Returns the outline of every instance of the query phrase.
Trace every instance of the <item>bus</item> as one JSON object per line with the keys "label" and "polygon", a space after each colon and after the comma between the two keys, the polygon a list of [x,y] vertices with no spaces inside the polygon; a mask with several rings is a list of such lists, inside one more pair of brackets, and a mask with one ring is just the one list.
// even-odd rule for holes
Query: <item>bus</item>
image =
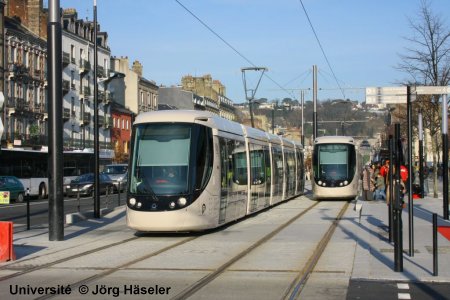
{"label": "bus", "polygon": [[[19,148],[2,148],[0,154],[0,175],[7,175],[16,176],[23,183],[25,190],[28,190],[30,196],[38,196],[39,200],[48,197],[48,168],[49,156],[47,147],[42,147],[42,150],[30,150]],[[86,173],[94,172],[95,160],[93,149],[85,149],[83,150],[63,151],[63,166],[64,188],[77,176]],[[111,155],[100,152],[99,154],[100,164],[104,165],[110,163],[112,159]]]}

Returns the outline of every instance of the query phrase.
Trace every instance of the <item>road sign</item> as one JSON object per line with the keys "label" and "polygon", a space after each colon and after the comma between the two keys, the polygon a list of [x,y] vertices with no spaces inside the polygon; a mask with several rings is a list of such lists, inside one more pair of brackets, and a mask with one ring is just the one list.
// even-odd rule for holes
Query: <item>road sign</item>
{"label": "road sign", "polygon": [[406,97],[407,91],[407,87],[405,86],[401,86],[399,87],[367,87],[366,90],[366,96],[377,95],[396,95],[400,96],[401,95],[405,95]]}
{"label": "road sign", "polygon": [[400,87],[366,87],[366,104],[395,104],[406,103],[407,99],[407,86],[402,86]]}
{"label": "road sign", "polygon": [[8,191],[0,191],[0,204],[9,204],[10,202],[10,192]]}
{"label": "road sign", "polygon": [[412,87],[411,89],[411,93],[414,93],[420,95],[437,95],[450,94],[450,87],[448,86],[419,86],[415,87]]}
{"label": "road sign", "polygon": [[407,99],[407,96],[405,95],[366,95],[366,104],[399,104],[406,103]]}

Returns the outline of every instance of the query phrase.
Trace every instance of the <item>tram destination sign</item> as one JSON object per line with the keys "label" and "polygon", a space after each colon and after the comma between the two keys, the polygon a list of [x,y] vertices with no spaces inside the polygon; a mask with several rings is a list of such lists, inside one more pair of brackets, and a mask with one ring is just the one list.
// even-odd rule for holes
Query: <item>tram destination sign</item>
{"label": "tram destination sign", "polygon": [[416,87],[412,87],[411,89],[411,93],[419,95],[439,95],[450,94],[450,87],[448,86],[418,86]]}

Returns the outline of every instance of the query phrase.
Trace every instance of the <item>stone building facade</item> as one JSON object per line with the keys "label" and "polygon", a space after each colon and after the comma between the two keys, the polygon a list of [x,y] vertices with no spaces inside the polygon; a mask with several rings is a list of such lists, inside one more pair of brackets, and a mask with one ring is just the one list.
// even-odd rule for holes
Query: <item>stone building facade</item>
{"label": "stone building facade", "polygon": [[111,67],[114,71],[122,73],[125,75],[123,88],[116,84],[115,87],[118,93],[122,93],[124,96],[124,101],[119,103],[131,110],[134,114],[138,114],[144,112],[157,110],[159,93],[159,88],[154,81],[143,78],[143,67],[141,63],[137,61],[134,61],[130,69],[128,57],[111,57]]}
{"label": "stone building facade", "polygon": [[[5,15],[5,46],[4,50],[5,74],[4,88],[5,102],[3,115],[4,133],[2,140],[2,146],[10,145],[25,146],[46,145],[47,143],[47,83],[46,79],[47,71],[47,53],[46,40],[42,37],[31,31],[21,23],[22,18],[19,16],[10,17]],[[10,10],[6,9],[5,13],[10,14]],[[10,4],[15,1],[11,1],[7,7],[11,8]]]}

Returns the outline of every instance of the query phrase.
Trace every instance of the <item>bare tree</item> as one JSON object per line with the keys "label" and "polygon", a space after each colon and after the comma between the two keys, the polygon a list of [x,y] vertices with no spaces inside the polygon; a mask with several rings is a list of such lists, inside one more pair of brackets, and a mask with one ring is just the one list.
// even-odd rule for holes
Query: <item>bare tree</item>
{"label": "bare tree", "polygon": [[[426,0],[422,0],[420,8],[416,19],[409,19],[409,23],[412,30],[412,36],[405,39],[412,45],[405,49],[405,53],[400,55],[401,61],[397,68],[407,73],[411,77],[403,84],[414,85],[447,86],[450,80],[450,30],[440,15],[435,14],[431,11],[430,2]],[[439,111],[440,107],[439,102],[439,97],[435,96],[418,97],[416,108],[421,108],[423,115],[424,128],[428,128],[431,137],[433,156],[433,165],[437,166],[437,155],[440,145],[439,138],[441,118]],[[435,166],[434,170],[434,197],[437,197],[437,168]]]}

